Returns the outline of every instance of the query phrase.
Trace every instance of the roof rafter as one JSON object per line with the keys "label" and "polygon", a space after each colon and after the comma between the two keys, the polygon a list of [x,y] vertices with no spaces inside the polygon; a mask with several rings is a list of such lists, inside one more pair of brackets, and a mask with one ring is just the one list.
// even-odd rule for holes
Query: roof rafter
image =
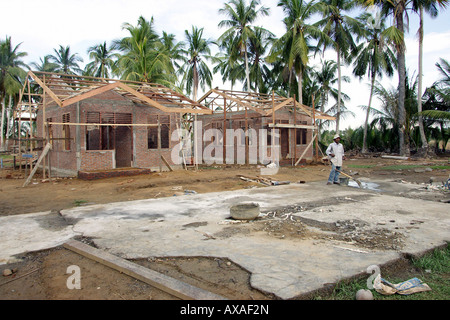
{"label": "roof rafter", "polygon": [[[101,78],[34,71],[29,71],[27,79],[28,83],[34,81],[59,107],[66,107],[73,104],[109,91],[113,91],[135,102],[157,108],[163,112],[174,113],[198,113],[209,114],[213,112],[210,109],[171,89],[159,84],[147,83],[132,81]],[[42,106],[42,100],[38,103]]]}

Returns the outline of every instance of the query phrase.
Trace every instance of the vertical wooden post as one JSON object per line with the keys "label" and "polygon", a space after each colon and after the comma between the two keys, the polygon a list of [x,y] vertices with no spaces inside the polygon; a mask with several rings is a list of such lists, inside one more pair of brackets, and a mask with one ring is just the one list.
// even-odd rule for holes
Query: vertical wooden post
{"label": "vertical wooden post", "polygon": [[318,160],[318,128],[316,123],[315,114],[315,108],[314,93],[312,96],[313,120],[315,137],[315,148],[316,150],[314,160],[316,163]]}
{"label": "vertical wooden post", "polygon": [[275,125],[275,105],[274,98],[275,100],[274,93],[274,89],[272,92],[272,124]]}
{"label": "vertical wooden post", "polygon": [[198,139],[197,130],[198,130],[197,125],[198,125],[197,120],[197,115],[195,112],[194,119],[194,124],[193,129],[194,127],[194,153],[195,165],[195,169],[198,170],[198,164],[199,160],[198,153],[198,147],[199,147],[198,143]]}
{"label": "vertical wooden post", "polygon": [[248,120],[248,109],[249,108],[245,107],[245,145],[245,164],[248,165],[249,163],[249,139]]}
{"label": "vertical wooden post", "polygon": [[[31,93],[31,89],[30,84],[28,81],[28,85],[29,109],[28,107],[29,113],[29,117],[30,131],[29,135],[30,149],[30,154],[34,153],[33,152],[33,133],[32,114],[32,108]],[[27,158],[29,162],[30,171],[33,169],[32,166],[33,161],[32,158]]]}
{"label": "vertical wooden post", "polygon": [[[18,133],[18,145],[19,151],[18,149],[19,155],[19,171],[21,174],[22,170],[22,153],[21,142],[22,144],[21,135],[21,129],[22,123],[21,125],[22,112],[22,108],[21,99],[18,103],[19,113]],[[23,91],[22,90],[21,96],[23,95]],[[28,82],[28,79],[27,80]]]}
{"label": "vertical wooden post", "polygon": [[227,142],[226,135],[226,117],[227,101],[225,97],[224,99],[224,111],[223,128],[223,163],[225,166],[226,162],[226,146]]}
{"label": "vertical wooden post", "polygon": [[294,94],[294,150],[293,163],[294,165],[296,161],[297,147],[297,127],[296,129],[297,122],[296,118],[297,112],[296,98]]}
{"label": "vertical wooden post", "polygon": [[[43,92],[43,102],[42,121],[42,130],[43,146],[50,142],[47,136],[46,135],[46,128],[47,124],[46,117],[46,94],[44,89]],[[45,156],[42,160],[43,179],[46,179],[46,158]],[[44,74],[43,78],[44,86],[46,82],[46,77]]]}
{"label": "vertical wooden post", "polygon": [[162,168],[161,157],[162,153],[161,152],[161,131],[160,118],[158,114],[157,118],[158,132],[158,137],[157,144],[159,156],[159,171],[162,172]]}

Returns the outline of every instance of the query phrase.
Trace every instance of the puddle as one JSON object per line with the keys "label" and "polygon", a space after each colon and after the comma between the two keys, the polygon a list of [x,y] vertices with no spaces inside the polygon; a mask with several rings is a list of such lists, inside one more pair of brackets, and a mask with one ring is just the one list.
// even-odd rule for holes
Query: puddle
{"label": "puddle", "polygon": [[383,190],[379,189],[380,185],[375,183],[367,182],[360,181],[361,185],[361,188],[360,187],[357,182],[351,180],[348,182],[348,186],[357,188],[364,189],[376,191],[381,191]]}

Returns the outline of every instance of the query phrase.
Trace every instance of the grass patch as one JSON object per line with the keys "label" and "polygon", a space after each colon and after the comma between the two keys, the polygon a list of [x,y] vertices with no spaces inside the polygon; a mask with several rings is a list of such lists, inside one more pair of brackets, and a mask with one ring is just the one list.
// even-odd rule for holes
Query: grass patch
{"label": "grass patch", "polygon": [[[450,300],[450,243],[444,248],[436,249],[430,253],[420,258],[410,260],[407,269],[413,271],[406,271],[402,273],[383,273],[383,268],[381,268],[381,276],[388,281],[395,284],[416,277],[431,287],[432,291],[416,293],[409,295],[404,295],[396,294],[388,296],[380,294],[374,290],[371,290],[375,300]],[[319,294],[313,297],[314,300],[355,300],[356,292],[361,289],[367,289],[367,280],[370,276],[368,273],[367,277],[360,278],[350,281],[348,280],[339,282],[335,287],[332,293],[328,295]]]}
{"label": "grass patch", "polygon": [[391,165],[389,166],[385,166],[381,168],[384,170],[404,170],[420,168],[430,168],[434,170],[446,170],[450,169],[450,166],[448,165],[437,165],[433,166],[413,165]]}
{"label": "grass patch", "polygon": [[349,164],[348,167],[351,168],[365,168],[369,169],[370,168],[376,167],[375,163],[374,165],[361,165]]}
{"label": "grass patch", "polygon": [[73,205],[76,207],[82,206],[84,204],[88,202],[87,200],[74,200]]}

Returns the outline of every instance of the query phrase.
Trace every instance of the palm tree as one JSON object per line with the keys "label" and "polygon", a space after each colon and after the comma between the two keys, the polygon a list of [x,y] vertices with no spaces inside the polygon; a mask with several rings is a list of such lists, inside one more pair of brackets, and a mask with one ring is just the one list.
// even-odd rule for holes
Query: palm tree
{"label": "palm tree", "polygon": [[[422,112],[424,119],[431,122],[433,125],[429,130],[433,134],[433,138],[438,141],[442,141],[443,150],[441,151],[445,152],[445,148],[450,138],[450,130],[444,125],[450,123],[450,63],[444,59],[440,59],[440,62],[436,63],[436,66],[443,77],[434,83],[431,87],[426,89],[424,96],[425,101],[424,106],[425,111]],[[436,144],[436,150],[439,150],[439,144]]]}
{"label": "palm tree", "polygon": [[[341,59],[347,60],[349,57],[349,52],[356,49],[352,34],[361,34],[361,24],[356,20],[344,14],[344,12],[349,11],[355,7],[356,3],[350,0],[326,0],[319,2],[319,9],[322,14],[323,19],[317,22],[315,25],[322,28],[322,31],[332,39],[331,45],[336,52],[337,56],[338,74],[338,97],[336,119],[336,132],[339,133],[341,110],[341,84],[342,80],[341,67]],[[330,44],[321,40],[318,45],[324,45],[324,48]]]}
{"label": "palm tree", "polygon": [[[339,95],[337,90],[333,86],[338,82],[338,78],[336,77],[338,66],[336,62],[331,60],[321,60],[320,67],[319,69],[314,69],[312,76],[316,79],[320,87],[319,93],[316,97],[320,99],[318,105],[321,112],[328,112],[329,110],[326,111],[330,95],[334,97],[337,101]],[[319,131],[329,120],[326,121],[320,120],[319,125]],[[344,81],[348,82],[351,80],[347,77],[343,77]]]}
{"label": "palm tree", "polygon": [[[273,42],[275,35],[263,28],[255,27],[254,30],[254,37],[249,38],[249,58],[251,65],[249,75],[250,75],[250,79],[254,85],[254,92],[267,93],[269,89],[268,85],[268,79],[270,76],[270,70],[268,65],[266,62],[266,55],[269,50],[269,47]],[[251,90],[250,83],[245,84],[249,91]]]}
{"label": "palm tree", "polygon": [[450,63],[444,59],[440,59],[440,62],[436,63],[436,66],[442,77],[442,78],[434,83],[431,87],[426,90],[424,95],[426,107],[426,110],[421,113],[425,118],[432,119],[442,121],[450,121]]}
{"label": "palm tree", "polygon": [[83,58],[79,57],[77,53],[71,54],[70,46],[64,47],[60,45],[58,50],[54,49],[55,55],[51,55],[49,60],[57,65],[56,71],[61,73],[68,74],[79,74],[83,71],[79,68],[78,62],[83,62]]}
{"label": "palm tree", "polygon": [[216,55],[213,60],[215,66],[213,69],[213,74],[219,73],[222,75],[222,79],[223,83],[229,81],[231,84],[231,91],[236,83],[239,79],[245,79],[245,72],[243,72],[244,69],[239,62],[238,58],[240,58],[236,54],[235,46],[233,42],[225,42],[219,45],[221,52]]}
{"label": "palm tree", "polygon": [[438,13],[438,6],[445,8],[448,4],[449,0],[413,0],[413,10],[419,14],[420,21],[419,26],[418,34],[419,40],[419,73],[418,96],[419,127],[422,144],[422,148],[427,151],[428,145],[425,133],[422,115],[422,89],[423,67],[423,47],[424,25],[423,26],[424,18],[424,10],[433,18],[437,17]]}
{"label": "palm tree", "polygon": [[[375,82],[377,77],[382,77],[385,72],[388,76],[392,76],[394,72],[396,60],[395,55],[387,38],[384,33],[385,27],[384,23],[380,20],[377,24],[370,24],[366,27],[363,38],[365,40],[359,45],[355,55],[353,74],[361,78],[368,75],[371,83],[369,101],[366,112],[366,118],[364,124],[362,153],[366,153],[368,151],[367,144],[367,138],[368,124],[371,108]],[[365,13],[357,18],[363,23],[369,21],[374,21],[375,17],[369,13]]]}
{"label": "palm tree", "polygon": [[138,81],[152,83],[158,83],[169,87],[173,87],[176,79],[169,50],[165,46],[161,41],[153,26],[153,17],[149,22],[141,16],[138,20],[137,27],[125,22],[122,28],[129,32],[130,36],[113,42],[113,48],[124,53],[119,58],[114,69],[114,73],[124,80]]}
{"label": "palm tree", "polygon": [[[0,41],[0,102],[2,109],[0,127],[0,148],[4,150],[4,135],[5,113],[9,114],[6,105],[6,96],[9,95],[11,103],[12,96],[18,93],[22,87],[22,83],[27,73],[21,68],[25,67],[28,68],[28,66],[20,60],[27,55],[27,53],[18,51],[21,44],[13,47],[11,37],[6,37],[5,41]],[[7,121],[7,128],[9,128],[9,121]]]}
{"label": "palm tree", "polygon": [[250,72],[248,58],[248,51],[249,39],[254,36],[254,31],[251,25],[260,17],[269,15],[269,8],[263,7],[256,8],[260,5],[261,0],[250,0],[250,2],[247,6],[246,0],[231,0],[225,4],[223,8],[219,10],[219,13],[227,16],[228,20],[222,20],[219,24],[220,28],[224,27],[228,28],[218,40],[219,43],[230,42],[234,43],[236,45],[233,49],[238,51],[240,55],[244,57],[247,86],[249,88],[251,87],[250,82]]}
{"label": "palm tree", "polygon": [[337,69],[338,67],[336,62],[331,60],[321,60],[320,69],[314,71],[314,76],[320,84],[320,111],[325,113],[325,108],[328,103],[329,96],[332,89],[332,85],[333,85],[339,80],[336,77]]}
{"label": "palm tree", "polygon": [[399,83],[398,88],[398,104],[399,138],[399,153],[402,155],[410,155],[409,138],[406,134],[406,111],[405,107],[406,81],[406,60],[405,53],[406,47],[404,38],[405,30],[405,16],[407,8],[410,3],[410,0],[359,0],[363,6],[368,7],[375,5],[381,8],[382,15],[385,16],[392,15],[394,20],[393,26],[387,29],[386,32],[394,41],[397,54],[398,74]]}
{"label": "palm tree", "polygon": [[183,49],[186,43],[182,42],[177,42],[175,34],[169,34],[163,30],[162,36],[160,40],[162,43],[165,49],[168,53],[171,59],[172,63],[172,70],[181,70],[181,66],[179,63],[186,63],[186,58],[183,54]]}
{"label": "palm tree", "polygon": [[115,59],[119,58],[119,53],[114,53],[112,49],[107,47],[106,40],[104,43],[93,46],[88,49],[89,58],[93,61],[86,65],[86,72],[90,75],[97,77],[104,78],[110,78],[111,71],[115,63]]}
{"label": "palm tree", "polygon": [[280,0],[278,6],[282,7],[285,14],[284,23],[286,27],[286,33],[274,43],[269,60],[273,62],[276,58],[284,60],[289,70],[295,70],[297,75],[298,87],[298,101],[303,104],[302,83],[304,73],[309,61],[309,54],[311,47],[308,42],[314,38],[324,38],[324,35],[317,26],[308,24],[307,21],[312,15],[318,11],[318,6],[316,1],[305,2],[307,0]]}
{"label": "palm tree", "polygon": [[213,41],[208,39],[203,39],[203,28],[199,29],[196,27],[192,26],[192,31],[185,30],[185,34],[187,46],[187,49],[185,53],[189,58],[183,67],[184,73],[182,84],[183,84],[188,95],[193,93],[193,99],[197,101],[198,89],[200,85],[204,91],[205,84],[211,87],[212,79],[212,74],[205,60],[212,60],[210,47],[213,43]]}
{"label": "palm tree", "polygon": [[[401,130],[400,115],[400,111],[398,107],[399,101],[398,97],[400,93],[400,87],[385,89],[378,81],[375,86],[374,94],[380,99],[382,111],[377,113],[380,115],[374,119],[373,123],[377,122],[386,131],[390,131],[389,138],[390,148],[400,151],[399,147],[400,145],[398,139],[401,139],[399,132]],[[404,86],[405,90],[405,97],[404,101],[405,109],[405,119],[406,123],[404,132],[408,140],[410,140],[416,119],[415,116],[417,113],[417,87],[418,81],[417,77],[409,77],[407,74]]]}
{"label": "palm tree", "polygon": [[54,63],[51,62],[51,55],[47,55],[43,57],[45,58],[40,58],[40,63],[34,62],[33,62],[29,65],[32,66],[33,70],[45,72],[56,72],[57,68],[58,70],[58,65]]}

